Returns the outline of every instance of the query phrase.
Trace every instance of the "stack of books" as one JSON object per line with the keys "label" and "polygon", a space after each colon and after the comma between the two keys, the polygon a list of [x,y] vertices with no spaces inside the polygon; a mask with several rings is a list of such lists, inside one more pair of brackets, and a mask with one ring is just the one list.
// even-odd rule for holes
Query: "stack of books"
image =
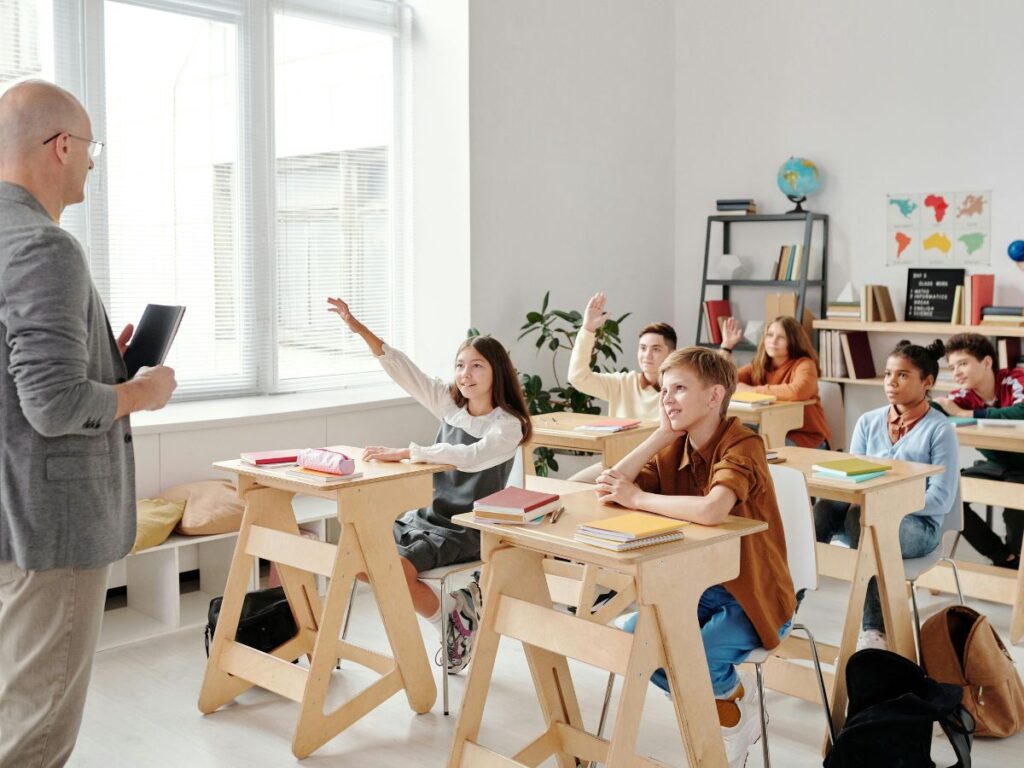
{"label": "stack of books", "polygon": [[840,301],[836,300],[828,303],[826,309],[826,317],[829,319],[846,319],[857,320],[861,319],[861,301]]}
{"label": "stack of books", "polygon": [[731,306],[729,300],[718,299],[716,300],[706,300],[703,305],[704,321],[708,329],[709,339],[713,344],[722,344],[722,327],[726,319],[732,316]]}
{"label": "stack of books", "polygon": [[981,325],[985,325],[1024,326],[1024,307],[1003,305],[1005,306],[986,306],[981,308]]}
{"label": "stack of books", "polygon": [[240,460],[245,463],[255,466],[281,466],[296,463],[299,451],[298,449],[288,449],[284,450],[275,450],[248,452],[242,452],[240,455]]}
{"label": "stack of books", "polygon": [[835,481],[851,483],[860,483],[883,476],[892,468],[891,466],[859,458],[846,459],[824,462],[812,466],[813,477]]}
{"label": "stack of books", "polygon": [[632,429],[638,427],[641,423],[639,419],[617,418],[608,418],[589,424],[576,426],[574,430],[599,433],[612,433]]}
{"label": "stack of books", "polygon": [[559,495],[537,492],[514,487],[509,487],[474,501],[473,511],[474,517],[484,522],[515,525],[539,524],[548,513],[558,510],[562,506]]}
{"label": "stack of books", "polygon": [[730,407],[749,409],[753,409],[762,408],[775,402],[778,400],[777,396],[769,394],[760,393],[751,391],[739,391],[734,392],[730,400]]}
{"label": "stack of books", "polygon": [[[994,304],[994,274],[973,274],[965,277],[964,284],[957,289],[961,295],[961,299],[959,303],[959,322],[964,324],[977,325],[982,324],[983,314],[983,308],[990,307]],[[957,301],[955,293],[954,298],[954,323],[958,322],[957,313]]]}
{"label": "stack of books", "polygon": [[574,539],[583,543],[615,551],[624,551],[684,538],[683,527],[688,524],[683,521],[643,512],[632,512],[623,515],[579,525]]}
{"label": "stack of books", "polygon": [[716,199],[716,209],[720,215],[753,215],[757,213],[756,201],[748,198],[740,198],[736,199]]}
{"label": "stack of books", "polygon": [[842,332],[835,330],[821,330],[819,334],[819,360],[823,378],[847,378],[848,372],[841,343]]}
{"label": "stack of books", "polygon": [[773,275],[771,279],[779,281],[786,281],[799,280],[802,273],[806,270],[804,245],[781,245],[779,260],[776,263]]}

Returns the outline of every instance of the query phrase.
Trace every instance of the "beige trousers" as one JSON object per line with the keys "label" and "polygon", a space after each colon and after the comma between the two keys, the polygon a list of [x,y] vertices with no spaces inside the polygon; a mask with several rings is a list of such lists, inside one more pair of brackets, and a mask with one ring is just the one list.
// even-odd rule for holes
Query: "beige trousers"
{"label": "beige trousers", "polygon": [[0,768],[47,768],[64,765],[72,753],[80,727],[103,610],[109,566],[93,569],[73,568],[26,572],[10,561],[0,561]]}

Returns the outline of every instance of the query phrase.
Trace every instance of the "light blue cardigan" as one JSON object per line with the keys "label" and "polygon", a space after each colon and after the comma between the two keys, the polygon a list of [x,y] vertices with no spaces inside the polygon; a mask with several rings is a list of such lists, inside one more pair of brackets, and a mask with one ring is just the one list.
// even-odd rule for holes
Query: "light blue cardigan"
{"label": "light blue cardigan", "polygon": [[934,464],[946,467],[946,472],[927,478],[926,487],[925,507],[912,514],[933,519],[941,527],[943,516],[951,510],[957,497],[959,474],[959,446],[954,429],[945,417],[933,408],[906,434],[893,445],[888,434],[889,405],[862,415],[857,421],[850,447],[851,454]]}

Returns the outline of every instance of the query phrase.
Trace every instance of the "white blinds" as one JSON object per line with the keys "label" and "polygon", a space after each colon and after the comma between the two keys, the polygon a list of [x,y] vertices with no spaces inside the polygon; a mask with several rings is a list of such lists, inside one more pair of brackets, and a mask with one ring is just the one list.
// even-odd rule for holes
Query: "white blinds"
{"label": "white blinds", "polygon": [[[139,317],[146,303],[186,304],[188,308],[168,363],[177,369],[180,398],[288,391],[343,385],[380,377],[379,368],[325,306],[327,295],[344,295],[369,325],[394,344],[405,344],[408,330],[404,180],[408,173],[403,102],[407,18],[402,5],[384,0],[286,0],[276,3],[227,0],[0,0],[0,8],[28,6],[45,21],[37,26],[37,60],[49,51],[50,71],[36,65],[41,76],[52,77],[53,41],[64,25],[72,35],[77,24],[51,21],[55,5],[78,6],[85,32],[71,41],[82,50],[86,99],[97,137],[108,142],[90,183],[87,227],[82,228],[96,281],[105,298],[115,330]],[[0,36],[23,28],[0,22]],[[30,39],[24,31],[15,31],[18,41]]]}

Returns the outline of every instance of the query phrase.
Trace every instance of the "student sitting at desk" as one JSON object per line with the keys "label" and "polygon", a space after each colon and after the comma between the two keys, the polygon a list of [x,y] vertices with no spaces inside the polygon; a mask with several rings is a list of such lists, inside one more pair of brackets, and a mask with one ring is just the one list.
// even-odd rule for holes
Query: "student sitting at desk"
{"label": "student sitting at desk", "polygon": [[[935,401],[948,415],[991,419],[1024,419],[1024,371],[1017,368],[998,370],[993,365],[998,356],[992,342],[983,335],[972,333],[952,335],[944,347],[958,389]],[[968,504],[964,504],[964,537],[978,552],[1000,567],[1018,568],[1024,528],[1024,510],[1004,508],[1003,517],[1006,528],[1005,543]],[[1012,473],[1024,480],[1024,454],[1011,452],[980,449],[987,461],[977,462],[974,468],[964,470],[964,474],[997,478]]]}
{"label": "student sitting at desk", "polygon": [[[607,317],[605,294],[600,292],[592,297],[585,308],[582,327],[577,334],[569,363],[568,380],[578,391],[608,401],[608,416],[616,418],[658,419],[660,408],[658,370],[663,360],[676,348],[677,337],[673,328],[665,323],[652,323],[641,329],[637,355],[639,371],[611,372],[596,372],[591,369],[591,361],[597,330],[602,327]],[[581,471],[569,479],[573,481],[593,483],[604,467],[598,463]]]}
{"label": "student sitting at desk", "polygon": [[[755,694],[749,696],[734,667],[758,647],[775,648],[788,628],[797,604],[789,569],[782,525],[762,439],[726,412],[736,384],[735,368],[729,360],[710,350],[693,347],[674,352],[660,365],[662,406],[659,429],[613,468],[600,474],[596,492],[607,502],[706,525],[721,524],[729,514],[769,523],[767,531],[741,539],[740,572],[736,579],[707,589],[699,600],[698,617],[730,766],[742,766],[749,748],[760,735],[759,703]],[[615,622],[628,631],[635,630],[636,613]],[[661,669],[651,679],[657,685],[668,691],[667,677]]]}
{"label": "student sitting at desk", "polygon": [[[787,445],[811,448],[829,448],[831,439],[818,391],[819,366],[817,356],[805,329],[791,316],[778,316],[769,323],[759,342],[752,362],[739,368],[737,391],[751,391],[775,396],[781,401],[811,401],[804,409],[804,425],[798,430],[789,431],[786,438]],[[730,356],[733,348],[742,340],[742,332],[736,319],[730,316],[723,325],[723,339],[720,350]]]}
{"label": "student sitting at desk", "polygon": [[[937,340],[927,348],[901,341],[887,358],[884,375],[885,393],[890,405],[863,414],[857,421],[850,447],[850,454],[923,463],[944,466],[947,471],[926,479],[925,507],[903,517],[899,531],[900,545],[904,560],[924,556],[940,545],[942,520],[956,502],[958,485],[959,445],[952,426],[937,410],[930,407],[927,396],[938,374],[938,360],[944,353],[942,342]],[[835,537],[852,547],[857,547],[860,535],[860,506],[838,501],[820,499],[813,508],[818,542],[829,542]],[[858,648],[887,648],[882,610],[876,581],[873,576],[867,590]]]}
{"label": "student sitting at desk", "polygon": [[[513,364],[502,344],[488,336],[475,336],[465,340],[456,351],[454,384],[428,377],[403,353],[388,346],[353,316],[342,299],[328,299],[330,310],[341,316],[351,331],[361,336],[391,378],[442,421],[433,445],[409,444],[408,448],[367,447],[363,460],[424,462],[455,465],[454,470],[434,475],[432,507],[409,512],[394,523],[393,533],[415,610],[441,632],[442,622],[439,593],[417,578],[419,573],[447,565],[480,559],[480,532],[454,524],[452,516],[471,511],[474,501],[506,487],[518,446],[530,438],[531,425],[525,400]],[[479,621],[480,591],[475,581],[451,594],[455,607],[451,613],[445,640],[451,673],[461,671],[469,662]]]}

